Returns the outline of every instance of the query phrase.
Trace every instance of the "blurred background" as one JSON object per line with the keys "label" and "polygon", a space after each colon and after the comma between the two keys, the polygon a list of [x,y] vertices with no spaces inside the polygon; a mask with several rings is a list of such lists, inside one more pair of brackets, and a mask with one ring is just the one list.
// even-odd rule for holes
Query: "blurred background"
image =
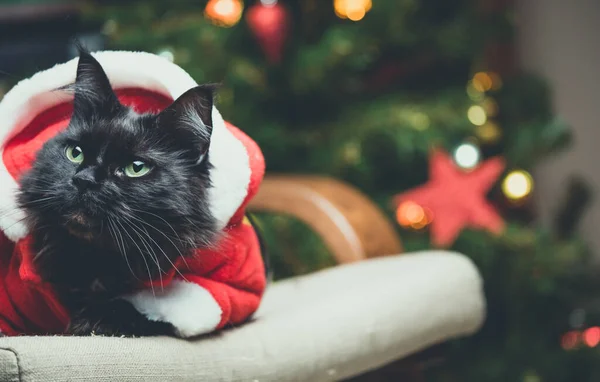
{"label": "blurred background", "polygon": [[[600,207],[594,197],[600,181],[598,140],[600,60],[597,38],[600,31],[600,3],[596,0],[479,0],[214,0],[128,1],[0,0],[0,97],[22,78],[74,57],[73,37],[92,50],[117,49],[150,51],[185,68],[197,82],[223,82],[217,103],[224,117],[245,131],[259,143],[266,157],[268,173],[325,174],[351,183],[377,202],[395,224],[406,252],[441,247],[463,252],[476,263],[484,279],[489,317],[478,335],[450,343],[442,352],[442,361],[425,368],[427,381],[600,381],[600,287],[597,268],[600,257]],[[305,225],[286,216],[258,216],[272,257],[276,278],[285,278],[332,266],[334,262],[325,245]],[[445,191],[451,188],[465,197],[445,198]]]}

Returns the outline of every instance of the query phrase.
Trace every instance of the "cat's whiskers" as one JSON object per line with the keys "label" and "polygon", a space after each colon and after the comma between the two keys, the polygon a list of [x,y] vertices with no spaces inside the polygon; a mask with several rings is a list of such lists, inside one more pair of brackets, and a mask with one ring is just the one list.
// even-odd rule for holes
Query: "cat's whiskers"
{"label": "cat's whiskers", "polygon": [[164,287],[162,275],[164,271],[162,269],[157,255],[145,238],[140,235],[139,231],[140,227],[138,227],[132,222],[125,220],[123,221],[130,226],[136,234],[141,241],[145,248],[151,256],[152,259],[155,263],[158,268],[159,272],[159,276],[161,287],[161,291],[164,291]]}
{"label": "cat's whiskers", "polygon": [[[186,260],[184,256],[179,249],[171,239],[165,234],[160,230],[149,223],[144,221],[144,220],[134,216],[135,215],[127,215],[128,217],[133,219],[139,222],[152,228],[165,237],[172,245],[178,252],[180,257],[183,261],[188,269],[190,269],[189,265]],[[152,237],[147,233],[147,237],[154,242],[174,268],[179,274],[183,278],[187,281],[182,273],[171,260],[164,251]]]}
{"label": "cat's whiskers", "polygon": [[31,195],[32,193],[41,194],[46,194],[54,192],[57,185],[56,181],[52,180],[53,181],[40,178],[35,178],[33,184],[29,184],[26,189],[26,192],[22,190],[17,191],[21,193],[27,193]]}
{"label": "cat's whiskers", "polygon": [[26,220],[27,220],[27,216],[22,218],[21,218],[17,220],[7,227],[3,227],[2,230],[3,231],[5,232],[9,230],[14,226],[23,222]]}
{"label": "cat's whiskers", "polygon": [[[145,228],[144,231],[149,240],[151,240],[158,248],[163,254],[164,256],[171,265],[180,276],[186,281],[188,281],[187,279],[179,269],[173,262],[166,253],[163,249],[152,237]],[[189,270],[189,266],[185,260],[185,259],[179,250],[174,244],[172,241],[171,243],[179,253],[184,262],[188,268]],[[161,231],[156,228],[152,226],[158,232],[164,235]],[[138,219],[137,220],[144,224],[148,224]]]}
{"label": "cat's whiskers", "polygon": [[[153,280],[152,279],[152,276],[148,263],[144,254],[140,248],[140,255],[142,258],[146,267],[149,281]],[[119,220],[115,220],[115,223],[120,226],[125,233],[134,243],[137,247],[137,244],[133,238],[129,233],[127,230]],[[151,288],[153,296],[156,297],[154,287],[152,283],[150,283]],[[139,250],[139,245],[138,248]]]}
{"label": "cat's whiskers", "polygon": [[18,213],[22,213],[23,212],[21,209],[17,208],[13,208],[4,211],[0,214],[0,218],[3,218],[8,217],[14,215]]}
{"label": "cat's whiskers", "polygon": [[49,246],[46,245],[36,252],[33,257],[34,261],[38,259],[39,257],[43,256],[44,252],[48,251],[49,250]]}
{"label": "cat's whiskers", "polygon": [[[130,271],[134,278],[140,281],[140,280],[132,269],[125,249],[124,242],[122,247],[121,244],[123,239],[115,225],[110,216],[108,216],[108,226],[110,233],[118,247],[118,250],[124,258]],[[117,239],[117,233],[119,233],[120,238],[121,242]]]}
{"label": "cat's whiskers", "polygon": [[[3,227],[3,231],[8,231],[8,230],[16,225],[21,223],[28,219],[28,216],[23,216],[15,221],[10,225],[7,227]],[[52,203],[46,202],[36,206],[36,208],[38,208],[41,210],[45,209],[52,206]],[[10,216],[23,211],[16,209],[13,210],[1,215],[0,217],[5,217]],[[44,200],[40,200],[40,202],[44,202]]]}
{"label": "cat's whiskers", "polygon": [[39,207],[39,205],[51,205],[53,200],[58,199],[56,196],[50,196],[30,201],[20,204],[20,206],[12,208],[0,214],[0,217],[4,217],[15,213],[22,212],[22,208]]}
{"label": "cat's whiskers", "polygon": [[[186,268],[190,269],[189,265],[186,260],[184,255],[183,255],[176,244],[172,241],[170,237],[160,230],[153,225],[140,218],[139,218],[132,214],[127,215],[141,223],[150,227],[159,233],[166,238],[177,251],[178,251],[179,255],[185,264]],[[148,214],[157,217],[167,224],[176,235],[177,239],[180,243],[186,243],[179,236],[173,228],[166,220],[155,214],[139,210],[129,207],[130,210]]]}
{"label": "cat's whiskers", "polygon": [[[151,249],[154,256],[153,258],[157,260],[157,266],[160,264],[158,256],[152,247],[151,243],[149,242],[143,236],[141,237],[140,237],[148,246]],[[143,234],[144,232],[147,237],[149,237],[149,234],[145,228],[146,227],[141,227],[137,226],[134,222],[129,221],[129,222],[135,230],[140,230]],[[159,270],[161,270],[164,274],[168,273],[163,271],[159,265]]]}
{"label": "cat's whiskers", "polygon": [[153,213],[141,210],[136,209],[132,207],[129,207],[129,209],[135,212],[137,212],[147,214],[155,217],[163,221],[171,230],[175,235],[180,242],[182,242],[182,241],[175,229],[174,229],[170,223],[160,216]]}
{"label": "cat's whiskers", "polygon": [[[158,267],[161,272],[163,270],[161,269],[160,269],[158,257],[155,252],[145,238],[140,236],[139,238],[142,240],[142,244],[144,245],[152,259]],[[139,236],[138,230],[142,229],[139,227],[134,223],[128,219],[126,214],[125,217],[122,221],[132,228],[134,231]]]}

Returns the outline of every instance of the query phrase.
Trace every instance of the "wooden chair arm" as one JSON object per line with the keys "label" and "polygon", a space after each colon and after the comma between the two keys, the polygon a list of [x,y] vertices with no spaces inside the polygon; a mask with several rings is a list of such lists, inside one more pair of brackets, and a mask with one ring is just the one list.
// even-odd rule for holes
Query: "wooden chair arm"
{"label": "wooden chair arm", "polygon": [[379,208],[363,194],[350,185],[328,177],[310,176],[269,175],[265,178],[257,195],[253,198],[248,207],[249,211],[259,212],[264,211],[289,215],[305,223],[320,236],[338,263],[348,263],[373,257],[400,253],[402,249],[401,243],[392,225]]}

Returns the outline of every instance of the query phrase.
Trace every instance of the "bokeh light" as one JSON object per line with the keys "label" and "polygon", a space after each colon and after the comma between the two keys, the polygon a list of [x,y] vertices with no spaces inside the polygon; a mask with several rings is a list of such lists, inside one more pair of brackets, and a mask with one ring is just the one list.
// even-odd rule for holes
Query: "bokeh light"
{"label": "bokeh light", "polygon": [[569,331],[562,336],[561,341],[561,347],[565,350],[570,350],[574,349],[578,345],[580,338],[580,336],[578,331]]}
{"label": "bokeh light", "polygon": [[502,189],[504,193],[507,198],[515,201],[519,200],[529,195],[533,188],[533,180],[530,174],[523,170],[516,170],[509,173],[505,178],[502,184]]}
{"label": "bokeh light", "polygon": [[367,12],[371,9],[372,5],[372,0],[334,0],[334,9],[337,16],[344,19],[349,19],[353,21],[358,21],[364,18]]}
{"label": "bokeh light", "polygon": [[467,83],[466,92],[470,99],[476,102],[482,101],[485,97],[485,93],[477,89],[474,84],[472,80]]}
{"label": "bokeh light", "polygon": [[583,339],[586,345],[590,347],[596,347],[600,342],[600,327],[592,327],[587,329],[586,329],[583,334]]}
{"label": "bokeh light", "polygon": [[344,161],[348,164],[358,164],[361,159],[361,147],[360,142],[354,141],[348,143],[344,145],[342,153]]}
{"label": "bokeh light", "polygon": [[502,86],[503,85],[502,81],[500,77],[497,73],[492,72],[488,72],[488,75],[492,82],[492,85],[491,90],[499,90]]}
{"label": "bokeh light", "polygon": [[542,381],[539,375],[534,371],[529,371],[524,375],[523,380],[523,382],[542,382]]}
{"label": "bokeh light", "polygon": [[167,49],[163,49],[157,52],[157,55],[171,62],[173,62],[175,58],[173,51],[171,49],[165,48]]}
{"label": "bokeh light", "polygon": [[415,130],[422,131],[426,130],[430,125],[430,120],[427,114],[426,114],[422,112],[415,112],[408,116],[409,122],[410,120],[411,125]]}
{"label": "bokeh light", "polygon": [[502,130],[496,122],[488,121],[484,124],[476,127],[476,134],[479,139],[483,142],[488,144],[495,143],[501,138],[502,134]]}
{"label": "bokeh light", "polygon": [[421,229],[430,224],[433,219],[433,215],[431,211],[412,201],[403,201],[398,207],[396,215],[398,223],[403,227],[417,230]]}
{"label": "bokeh light", "polygon": [[471,169],[475,167],[479,163],[481,155],[479,148],[475,145],[471,143],[463,143],[456,148],[454,152],[454,158],[457,165],[464,169]]}
{"label": "bokeh light", "polygon": [[587,315],[585,310],[581,308],[576,308],[578,309],[573,310],[569,316],[569,323],[572,328],[577,329],[583,327],[584,324],[586,319],[586,315]]}
{"label": "bokeh light", "polygon": [[210,0],[205,9],[205,16],[215,24],[224,27],[230,27],[236,25],[241,18],[243,9],[243,4],[241,0]]}
{"label": "bokeh light", "polygon": [[484,92],[488,91],[492,89],[493,81],[489,74],[485,72],[477,72],[473,77],[473,86],[478,90],[482,92]]}
{"label": "bokeh light", "polygon": [[487,116],[485,111],[483,107],[478,105],[472,105],[468,110],[467,115],[470,122],[475,125],[479,126],[485,124],[487,120]]}
{"label": "bokeh light", "polygon": [[498,105],[494,99],[490,97],[486,97],[483,101],[481,105],[484,109],[485,112],[488,117],[493,117],[497,115],[498,113]]}

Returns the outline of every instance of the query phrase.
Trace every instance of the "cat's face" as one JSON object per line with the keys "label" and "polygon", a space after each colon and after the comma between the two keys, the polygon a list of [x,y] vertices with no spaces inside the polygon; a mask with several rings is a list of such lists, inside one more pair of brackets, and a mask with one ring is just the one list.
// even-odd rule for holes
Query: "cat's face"
{"label": "cat's face", "polygon": [[[79,240],[114,248],[118,251],[138,251],[154,257],[170,257],[159,261],[164,264],[188,249],[211,241],[215,234],[215,222],[209,211],[206,192],[210,186],[208,150],[211,136],[212,87],[193,88],[158,115],[140,115],[119,103],[99,63],[90,55],[83,53],[80,58],[75,88],[74,111],[70,124],[65,131],[47,142],[37,154],[33,167],[22,179],[19,202],[26,211],[33,230],[51,227]],[[132,262],[136,256],[129,256]]]}
{"label": "cat's face", "polygon": [[[47,143],[38,154],[32,171],[24,178],[22,187],[24,195],[54,198],[55,203],[45,209],[39,208],[31,209],[35,213],[50,212],[56,219],[56,223],[64,227],[74,235],[89,239],[99,238],[101,229],[120,228],[121,224],[141,225],[135,219],[147,220],[149,213],[156,214],[177,224],[177,216],[192,216],[195,212],[193,207],[198,201],[188,198],[199,191],[201,196],[208,180],[202,168],[191,163],[177,147],[177,142],[157,125],[156,118],[131,115],[125,108],[119,115],[90,121],[83,121],[72,124],[66,131]],[[128,221],[120,218],[130,215],[133,220]]]}

